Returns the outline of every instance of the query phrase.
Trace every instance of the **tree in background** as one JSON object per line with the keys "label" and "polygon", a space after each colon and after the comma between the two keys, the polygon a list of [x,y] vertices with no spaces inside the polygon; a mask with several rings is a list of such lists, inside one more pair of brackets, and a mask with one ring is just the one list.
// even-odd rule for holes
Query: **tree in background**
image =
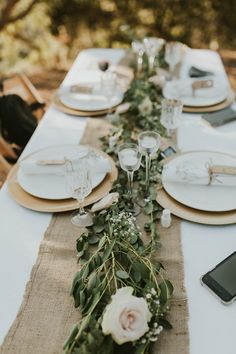
{"label": "tree in background", "polygon": [[142,38],[147,35],[163,37],[168,40],[178,40],[194,47],[213,47],[236,48],[236,38],[234,34],[236,26],[236,0],[230,0],[96,0],[0,0],[0,29],[1,33],[0,46],[0,72],[10,67],[14,69],[16,63],[29,63],[42,65],[61,66],[69,59],[73,59],[80,49],[88,47],[108,47],[129,46],[132,38]]}
{"label": "tree in background", "polygon": [[66,62],[68,55],[68,50],[65,44],[51,33],[51,20],[48,14],[48,4],[43,1],[39,0],[34,1],[30,0],[0,0],[0,75],[5,76],[12,72],[25,70],[28,71],[37,69],[37,67],[62,67]]}
{"label": "tree in background", "polygon": [[[22,1],[18,0],[3,0],[1,4],[0,23],[0,31],[4,29],[8,24],[13,23],[19,20],[24,18],[27,14],[29,14],[33,7],[37,2],[37,0],[32,0],[24,5],[22,9],[21,6],[17,6],[18,5],[22,5]],[[18,7],[18,11],[15,9]]]}

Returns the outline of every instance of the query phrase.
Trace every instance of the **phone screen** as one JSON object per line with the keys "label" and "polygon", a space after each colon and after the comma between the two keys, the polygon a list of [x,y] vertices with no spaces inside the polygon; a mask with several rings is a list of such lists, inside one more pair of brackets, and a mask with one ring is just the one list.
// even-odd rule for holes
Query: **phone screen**
{"label": "phone screen", "polygon": [[212,291],[225,303],[230,303],[235,299],[236,295],[236,252],[235,252],[229,256],[215,267],[214,269],[205,274],[202,278],[202,283],[208,287]]}
{"label": "phone screen", "polygon": [[176,153],[176,150],[171,146],[168,147],[164,150],[161,152],[161,156],[164,158],[171,156],[171,155]]}
{"label": "phone screen", "polygon": [[236,295],[236,253],[232,255],[224,261],[209,273],[213,279],[221,285],[226,291],[232,295]]}

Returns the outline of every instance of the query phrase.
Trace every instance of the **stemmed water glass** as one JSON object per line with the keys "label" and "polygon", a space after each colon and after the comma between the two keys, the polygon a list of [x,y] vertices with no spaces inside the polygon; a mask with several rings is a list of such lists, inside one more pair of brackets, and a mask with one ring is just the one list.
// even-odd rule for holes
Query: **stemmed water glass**
{"label": "stemmed water glass", "polygon": [[74,212],[72,215],[71,222],[75,225],[79,227],[84,227],[89,226],[93,224],[92,216],[84,210],[83,205],[86,196],[90,194],[92,190],[92,184],[90,172],[88,166],[85,162],[81,161],[78,167],[71,161],[66,161],[65,168],[66,191],[70,196],[78,201],[79,211]]}
{"label": "stemmed water glass", "polygon": [[102,73],[101,79],[102,91],[106,98],[108,103],[108,111],[107,115],[109,115],[111,113],[112,109],[112,99],[115,94],[117,90],[117,75],[114,73],[110,71],[104,71],[106,72]]}
{"label": "stemmed water glass", "polygon": [[146,184],[148,187],[149,183],[150,167],[151,163],[151,159],[153,155],[157,152],[160,146],[160,136],[158,133],[150,131],[146,131],[139,134],[138,137],[139,146],[141,151],[145,156],[146,160]]}
{"label": "stemmed water glass", "polygon": [[169,66],[169,70],[172,78],[174,78],[174,76],[175,72],[174,72],[176,65],[180,62],[182,54],[183,47],[182,43],[178,42],[168,42],[165,47],[165,60]]}
{"label": "stemmed water glass", "polygon": [[165,40],[161,38],[151,37],[147,37],[143,40],[145,47],[145,51],[148,57],[149,71],[152,72],[154,68],[154,65],[155,59],[165,42]]}
{"label": "stemmed water glass", "polygon": [[143,57],[145,50],[145,48],[144,43],[138,40],[133,40],[131,44],[132,48],[135,53],[137,57],[137,68],[138,72],[140,72],[142,71],[143,63]]}
{"label": "stemmed water glass", "polygon": [[[133,143],[125,143],[121,145],[120,145],[118,149],[118,154],[120,165],[123,170],[127,172],[128,184],[129,189],[128,190],[131,197],[131,199],[133,199],[133,179],[134,171],[138,170],[140,166],[142,156],[138,145]],[[132,200],[133,204],[133,208],[132,212],[136,215],[138,214],[140,210],[139,206],[135,203]]]}
{"label": "stemmed water glass", "polygon": [[161,119],[160,121],[163,126],[167,129],[167,135],[168,137],[172,137],[172,133],[174,129],[175,129],[180,125],[182,114],[182,110],[183,106],[182,101],[175,99],[163,99],[162,102]]}

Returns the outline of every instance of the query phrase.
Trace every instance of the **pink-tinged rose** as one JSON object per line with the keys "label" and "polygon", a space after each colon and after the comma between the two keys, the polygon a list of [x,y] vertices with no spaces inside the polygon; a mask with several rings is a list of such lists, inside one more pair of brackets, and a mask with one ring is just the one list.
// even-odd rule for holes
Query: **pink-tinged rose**
{"label": "pink-tinged rose", "polygon": [[124,287],[117,290],[116,294],[112,296],[112,302],[106,306],[102,322],[102,329],[105,336],[110,334],[115,342],[120,345],[126,342],[132,342],[137,340],[143,336],[149,329],[148,324],[151,318],[151,314],[148,308],[147,301],[143,298],[136,297],[132,295],[133,291],[133,287]]}

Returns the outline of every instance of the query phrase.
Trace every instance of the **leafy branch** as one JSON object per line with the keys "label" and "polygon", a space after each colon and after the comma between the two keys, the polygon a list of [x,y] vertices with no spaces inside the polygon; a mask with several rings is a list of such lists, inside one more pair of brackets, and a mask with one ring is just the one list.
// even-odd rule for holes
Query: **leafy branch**
{"label": "leafy branch", "polygon": [[[111,191],[119,193],[119,203],[95,214],[93,226],[88,227],[87,231],[77,240],[77,249],[80,269],[75,276],[71,291],[75,304],[83,317],[79,325],[75,326],[64,346],[65,354],[87,354],[94,353],[99,345],[101,354],[113,354],[122,352],[136,354],[150,354],[153,344],[158,338],[162,328],[170,329],[172,325],[164,318],[170,307],[170,300],[173,290],[173,286],[166,277],[166,272],[160,263],[154,261],[152,256],[160,246],[160,242],[156,224],[160,216],[161,208],[156,201],[156,192],[161,172],[160,156],[156,155],[151,163],[150,174],[150,182],[148,190],[145,181],[145,169],[142,165],[134,179],[136,191],[145,221],[143,231],[137,224],[136,218],[129,213],[132,202],[127,191],[127,182],[125,173],[119,168],[118,178]],[[103,149],[116,159],[116,145],[123,142],[136,141],[138,133],[143,129],[157,131],[165,136],[165,131],[160,122],[160,91],[154,84],[144,78],[133,81],[130,88],[126,94],[125,101],[130,103],[129,108],[125,114],[111,116],[113,126],[110,136],[102,137]],[[150,310],[152,314],[148,332],[136,342],[117,345],[111,336],[105,336],[102,331],[101,324],[104,311],[112,296],[119,288],[127,286],[133,287],[135,296],[146,298]],[[150,240],[145,245],[142,239],[144,232]],[[115,144],[110,144],[110,137],[115,137]]]}

